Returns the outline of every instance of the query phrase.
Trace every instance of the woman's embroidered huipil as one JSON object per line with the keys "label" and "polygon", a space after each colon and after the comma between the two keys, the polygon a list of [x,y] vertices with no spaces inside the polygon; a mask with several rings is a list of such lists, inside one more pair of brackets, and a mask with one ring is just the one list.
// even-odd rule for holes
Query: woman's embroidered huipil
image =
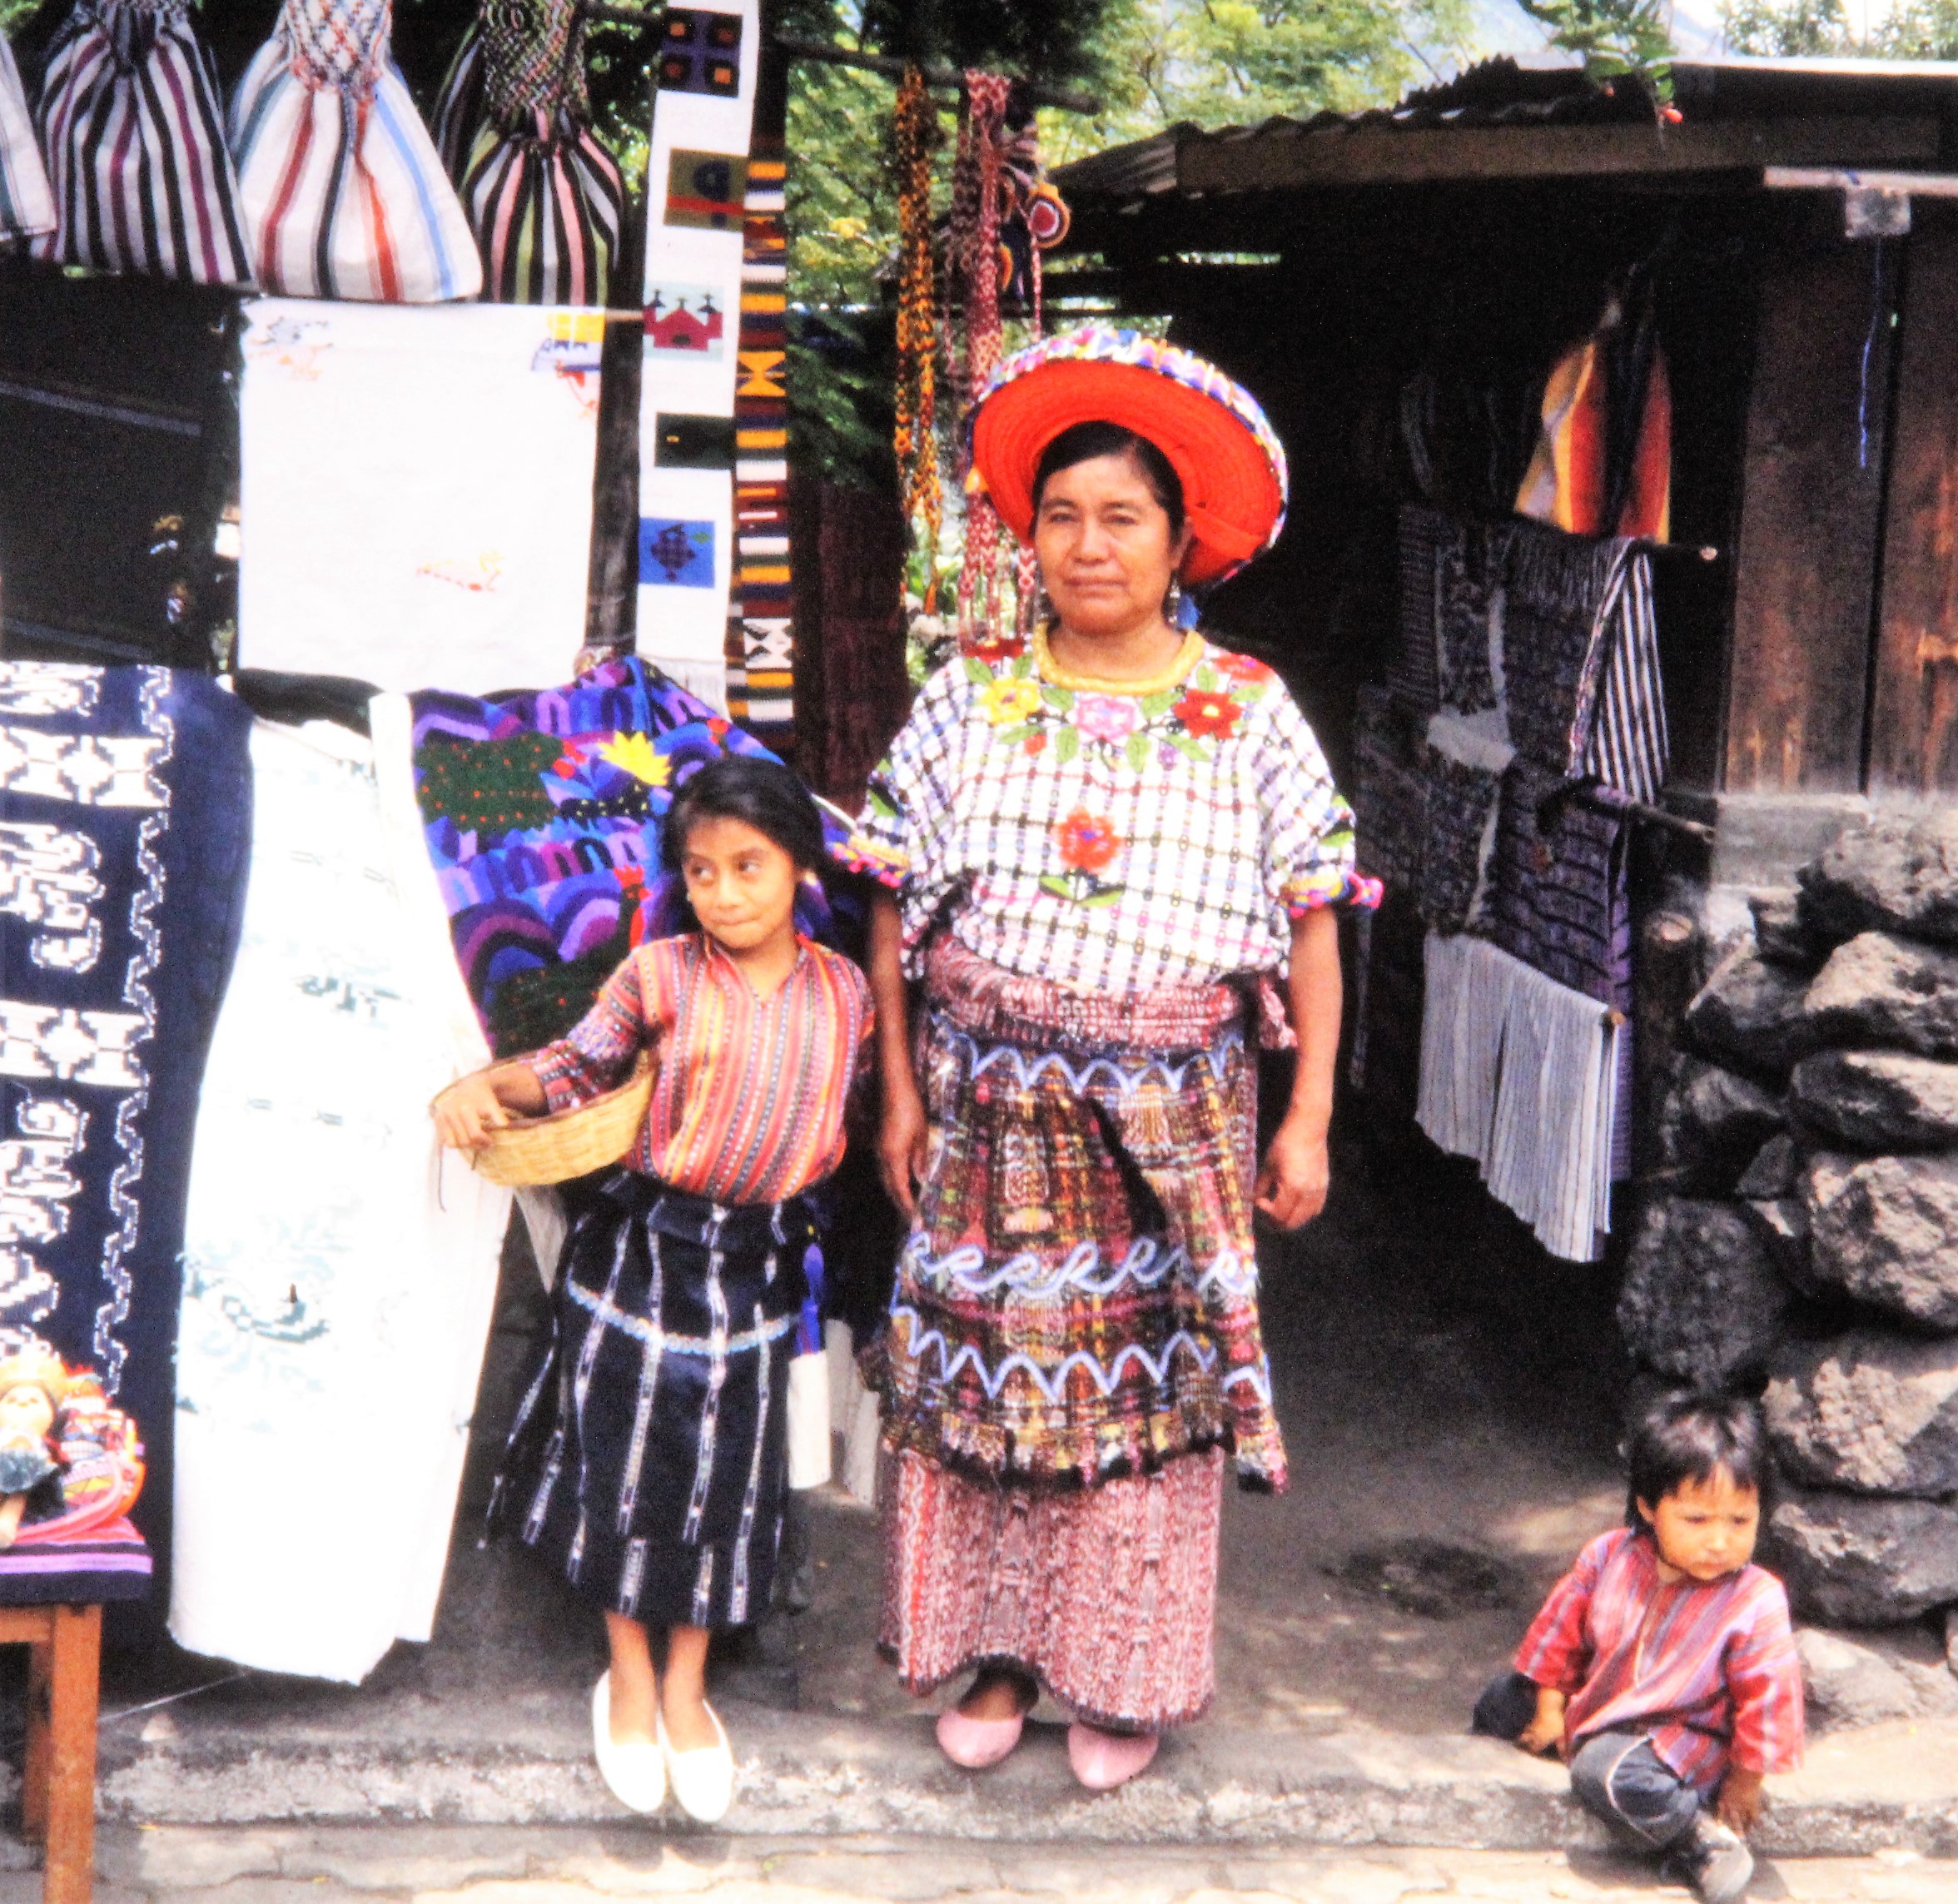
{"label": "woman's embroidered huipil", "polygon": [[947,665],[928,683],[871,788],[852,846],[859,867],[898,889],[912,959],[937,920],[970,951],[1002,968],[1084,992],[1123,995],[1284,968],[1292,917],[1324,903],[1377,904],[1379,885],[1355,873],[1351,812],[1336,791],[1317,741],[1281,681],[1267,665],[1191,637],[1178,674],[1152,693],[1076,690],[1036,643],[1030,653],[1009,642]]}
{"label": "woman's embroidered huipil", "polygon": [[640,946],[609,980],[589,1013],[566,1036],[530,1060],[553,1111],[574,1106],[624,1081],[641,1048],[652,1047],[658,1069],[644,1124],[627,1161],[632,1170],[722,1205],[771,1203],[786,1199],[833,1171],[843,1155],[843,1107],[872,1022],[868,985],[850,961],[804,939],[794,968],[770,997],[759,997],[738,966],[706,935],[696,932]]}
{"label": "woman's embroidered huipil", "polygon": [[1093,1484],[1228,1444],[1246,1484],[1282,1488],[1286,1469],[1259,1322],[1252,1229],[1255,1056],[1246,1050],[1243,979],[1284,967],[1295,915],[1329,902],[1371,903],[1378,889],[1354,872],[1350,819],[1309,728],[1271,669],[1191,637],[1174,669],[1151,684],[1095,684],[1065,674],[1036,641],[957,662],[929,683],[877,776],[852,843],[857,863],[898,892],[910,967],[927,993],[917,1058],[933,1148],[917,1225],[902,1253],[882,1360],[887,1445],[999,1477]]}

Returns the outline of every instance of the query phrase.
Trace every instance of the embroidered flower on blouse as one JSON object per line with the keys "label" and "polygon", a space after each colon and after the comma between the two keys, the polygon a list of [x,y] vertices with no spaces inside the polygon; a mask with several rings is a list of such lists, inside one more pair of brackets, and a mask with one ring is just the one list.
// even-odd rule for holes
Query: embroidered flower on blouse
{"label": "embroidered flower on blouse", "polygon": [[1041,704],[1040,685],[1030,678],[1001,677],[989,681],[981,692],[986,718],[995,727],[1003,727],[1030,718]]}
{"label": "embroidered flower on blouse", "polygon": [[1038,882],[1042,890],[1081,906],[1106,907],[1116,902],[1125,889],[1121,884],[1103,881],[1097,876],[1111,864],[1125,842],[1106,820],[1093,815],[1084,808],[1076,808],[1053,828],[1053,836],[1063,865],[1069,870],[1063,875],[1044,875]]}
{"label": "embroidered flower on blouse", "polygon": [[1229,738],[1244,711],[1241,704],[1225,693],[1194,689],[1185,694],[1174,705],[1173,713],[1190,734],[1204,738]]}
{"label": "embroidered flower on blouse", "polygon": [[1072,871],[1098,874],[1113,861],[1123,842],[1106,822],[1092,816],[1085,808],[1076,808],[1054,830],[1062,863]]}
{"label": "embroidered flower on blouse", "polygon": [[1075,698],[1072,711],[1073,723],[1085,738],[1111,746],[1121,746],[1136,730],[1141,721],[1141,711],[1134,698],[1084,693]]}
{"label": "embroidered flower on blouse", "polygon": [[996,667],[1022,657],[1026,652],[1025,641],[1016,635],[1002,635],[976,644],[968,651],[972,657],[989,667]]}
{"label": "embroidered flower on blouse", "polygon": [[600,745],[599,751],[603,758],[650,787],[663,787],[671,777],[671,762],[656,751],[649,736],[644,733],[615,733],[611,740]]}
{"label": "embroidered flower on blouse", "polygon": [[1273,672],[1268,665],[1251,656],[1221,649],[1210,656],[1211,664],[1220,675],[1240,683],[1263,683],[1271,678]]}

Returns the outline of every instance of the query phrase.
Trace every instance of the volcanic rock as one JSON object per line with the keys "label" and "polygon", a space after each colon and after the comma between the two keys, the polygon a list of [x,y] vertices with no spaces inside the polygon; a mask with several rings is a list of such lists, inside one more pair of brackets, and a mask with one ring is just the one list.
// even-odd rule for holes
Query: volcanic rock
{"label": "volcanic rock", "polygon": [[1745,944],[1724,959],[1687,1008],[1683,1023],[1691,1041],[1704,1053],[1757,1078],[1779,1086],[1797,1060],[1818,1046],[1821,1039],[1805,1010],[1808,989],[1800,974],[1764,961],[1754,947]]}
{"label": "volcanic rock", "polygon": [[1781,1573],[1802,1615],[1831,1625],[1877,1626],[1902,1623],[1958,1598],[1958,1510],[1931,1501],[1861,1496],[1842,1493],[1790,1491],[1775,1509],[1769,1524],[1774,1552],[1767,1557]]}
{"label": "volcanic rock", "polygon": [[1686,1055],[1678,1061],[1673,1083],[1662,1104],[1657,1127],[1662,1159],[1693,1190],[1727,1191],[1768,1138],[1782,1130],[1783,1113],[1781,1101],[1739,1074]]}
{"label": "volcanic rock", "polygon": [[1838,947],[1811,983],[1805,999],[1804,1017],[1811,1049],[1824,1045],[1864,1045],[1897,1048],[1926,1056],[1958,1056],[1958,956],[1878,932],[1869,932]]}
{"label": "volcanic rock", "polygon": [[1958,1489],[1958,1337],[1926,1340],[1876,1328],[1861,1328],[1826,1342],[1788,1342],[1775,1355],[1762,1407],[1782,1470],[1800,1482],[1860,1493],[1937,1498]]}
{"label": "volcanic rock", "polygon": [[1857,1158],[1824,1151],[1811,1160],[1801,1191],[1811,1228],[1810,1273],[1814,1282],[1927,1329],[1958,1330],[1958,1157],[1946,1156]]}
{"label": "volcanic rock", "polygon": [[1650,1369],[1709,1390],[1724,1387],[1737,1375],[1763,1368],[1782,1336],[1792,1294],[1771,1264],[1767,1245],[1738,1206],[1723,1201],[1680,1198],[1658,1201],[1647,1206],[1632,1245],[1616,1313],[1620,1330],[1632,1355]]}
{"label": "volcanic rock", "polygon": [[1789,1101],[1806,1124],[1844,1143],[1870,1151],[1938,1149],[1958,1145],[1958,1065],[1891,1051],[1827,1051],[1807,1057],[1795,1067]]}
{"label": "volcanic rock", "polygon": [[1882,817],[1866,828],[1849,829],[1799,873],[1801,918],[1809,932],[1831,943],[1870,928],[1898,930],[1938,942],[1958,943],[1958,810],[1942,807],[1922,813]]}

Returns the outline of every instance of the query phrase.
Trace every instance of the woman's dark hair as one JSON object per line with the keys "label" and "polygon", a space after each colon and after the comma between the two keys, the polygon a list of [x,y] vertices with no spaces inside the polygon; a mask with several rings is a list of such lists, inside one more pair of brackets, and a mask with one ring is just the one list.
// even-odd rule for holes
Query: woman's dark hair
{"label": "woman's dark hair", "polygon": [[678,787],[665,818],[660,842],[661,862],[668,872],[681,873],[688,838],[696,825],[713,819],[737,819],[755,828],[782,848],[804,872],[817,869],[827,857],[821,815],[812,797],[797,776],[780,763],[751,756],[724,755],[697,768]]}
{"label": "woman's dark hair", "polygon": [[1627,1519],[1635,1529],[1646,1525],[1637,1504],[1642,1501],[1652,1507],[1687,1484],[1704,1484],[1722,1469],[1737,1489],[1755,1490],[1766,1504],[1772,1476],[1763,1425],[1757,1407],[1747,1399],[1707,1396],[1684,1391],[1665,1395],[1645,1411],[1632,1426],[1627,1450],[1629,1489]]}
{"label": "woman's dark hair", "polygon": [[1065,430],[1049,444],[1037,464],[1032,490],[1032,505],[1036,518],[1045,489],[1051,478],[1066,470],[1100,457],[1126,455],[1134,461],[1169,520],[1172,537],[1181,533],[1187,515],[1182,484],[1170,460],[1155,444],[1127,428],[1103,420],[1082,421]]}

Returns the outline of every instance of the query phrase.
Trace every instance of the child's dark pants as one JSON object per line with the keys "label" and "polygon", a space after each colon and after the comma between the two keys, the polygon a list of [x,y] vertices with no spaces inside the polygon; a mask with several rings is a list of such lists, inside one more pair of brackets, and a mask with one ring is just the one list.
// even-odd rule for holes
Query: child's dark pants
{"label": "child's dark pants", "polygon": [[[1701,1807],[1697,1792],[1663,1763],[1646,1737],[1634,1732],[1614,1732],[1592,1735],[1583,1742],[1569,1763],[1573,1790],[1581,1804],[1634,1848],[1667,1849],[1690,1832]],[[1534,1718],[1537,1688],[1523,1675],[1510,1672],[1493,1681],[1477,1702],[1471,1726],[1473,1732],[1515,1741]]]}

